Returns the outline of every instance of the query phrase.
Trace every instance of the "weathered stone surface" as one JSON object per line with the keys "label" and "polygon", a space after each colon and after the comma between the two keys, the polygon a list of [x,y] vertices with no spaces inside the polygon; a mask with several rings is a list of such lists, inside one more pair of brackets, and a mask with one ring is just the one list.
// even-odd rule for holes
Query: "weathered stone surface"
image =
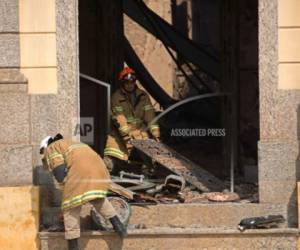
{"label": "weathered stone surface", "polygon": [[19,67],[20,63],[20,54],[19,35],[17,34],[0,34],[0,67]]}
{"label": "weathered stone surface", "polygon": [[[261,181],[259,184],[259,195],[261,203],[286,204],[287,208],[287,215],[286,217],[289,227],[297,227],[298,222],[297,215],[297,209],[296,186],[296,182],[291,180],[285,181]],[[273,214],[275,211],[269,211]]]}
{"label": "weathered stone surface", "polygon": [[57,112],[61,112],[58,106],[57,95],[32,95],[30,100],[31,104],[31,123],[32,135],[31,142],[34,143],[39,144],[44,137],[48,135],[55,135],[57,132]]}
{"label": "weathered stone surface", "polygon": [[284,204],[288,204],[291,200],[295,199],[294,194],[295,196],[296,185],[296,181],[288,180],[282,181],[284,180],[275,181],[270,180],[268,181],[260,181],[259,186],[259,192],[260,202],[263,203]]}
{"label": "weathered stone surface", "polygon": [[45,137],[49,135],[53,135],[57,134],[57,114],[58,110],[57,103],[57,95],[30,95],[31,111],[31,142],[33,146],[33,166],[37,166],[41,164],[41,158],[39,153],[39,149],[40,141]]}
{"label": "weathered stone surface", "polygon": [[294,185],[297,178],[298,180],[300,176],[300,169],[297,168],[296,163],[299,153],[299,141],[292,142],[281,143],[277,142],[259,142],[259,181],[275,181],[273,182],[282,181],[291,181]]}
{"label": "weathered stone surface", "polygon": [[[6,84],[6,85],[4,86],[9,86],[5,83],[20,84],[27,84],[27,80],[25,76],[17,69],[0,69],[0,82],[2,87],[3,85],[1,84]],[[2,88],[1,90],[0,92],[2,92]]]}
{"label": "weathered stone surface", "polygon": [[[287,218],[287,206],[283,205],[257,204],[236,204],[238,203],[214,204],[209,204],[179,204],[169,205],[159,204],[161,205],[143,207],[137,206],[132,206],[132,214],[129,221],[129,225],[137,225],[141,224],[146,225],[147,228],[152,227],[191,227],[202,228],[225,227],[235,228],[243,218],[251,217],[264,216],[272,214],[280,214]],[[90,206],[85,206],[82,210],[82,216],[90,213]],[[85,229],[92,229],[91,225],[85,224]],[[282,224],[282,228],[286,226],[286,224]]]}
{"label": "weathered stone surface", "polygon": [[300,168],[298,159],[299,155],[299,141],[295,141],[293,142],[259,142],[259,199],[261,203],[286,204],[288,209],[288,223],[291,227],[297,224],[296,193],[296,182],[299,178],[300,174]]}
{"label": "weathered stone surface", "polygon": [[78,51],[78,5],[78,0],[56,0],[56,25],[57,29],[56,33],[57,37],[57,55],[58,77],[58,84],[57,107],[58,111],[57,116],[58,127],[63,135],[67,138],[72,138],[72,133],[74,121],[79,120],[79,65],[78,58],[79,60]]}
{"label": "weathered stone surface", "polygon": [[[154,228],[156,229],[132,230],[129,231],[129,236],[123,240],[114,234],[110,233],[89,232],[83,233],[79,241],[81,249],[92,250],[100,249],[107,250],[116,250],[120,249],[129,250],[169,250],[173,249],[180,250],[206,250],[211,249],[234,250],[262,250],[297,249],[298,230],[283,230],[279,229],[263,230],[249,230],[243,233],[236,230],[212,229],[194,229],[188,228],[184,229],[164,228]],[[67,249],[67,244],[63,237],[64,233],[40,233],[41,245],[42,250],[59,250]]]}
{"label": "weathered stone surface", "polygon": [[0,93],[21,93],[19,92],[27,93],[28,87],[27,83],[22,83],[20,84],[16,83],[8,84],[4,84],[0,83]]}
{"label": "weathered stone surface", "polygon": [[32,147],[27,145],[6,145],[0,144],[0,186],[10,186],[19,185],[32,184]]}
{"label": "weathered stone surface", "polygon": [[0,32],[18,32],[19,28],[19,2],[18,0],[1,0],[0,3]]}
{"label": "weathered stone surface", "polygon": [[129,222],[131,224],[145,224],[150,227],[162,227],[166,226],[175,227],[186,227],[190,226],[205,227],[236,227],[241,219],[248,217],[263,216],[270,214],[281,214],[286,218],[286,206],[265,204],[236,204],[238,203],[214,204],[184,204],[164,205],[160,205],[144,207],[134,206],[133,209],[132,215]]}
{"label": "weathered stone surface", "polygon": [[297,109],[300,102],[300,91],[292,90],[278,90],[278,39],[277,10],[277,1],[273,0],[268,0],[264,1],[259,1],[259,72],[260,94],[260,140],[268,140],[272,139],[277,140],[281,139],[288,140],[295,140],[297,137]]}
{"label": "weathered stone surface", "polygon": [[21,143],[25,144],[30,142],[30,132],[29,101],[29,97],[27,94],[11,93],[0,93],[0,112],[1,116],[0,139],[0,144],[14,144]]}

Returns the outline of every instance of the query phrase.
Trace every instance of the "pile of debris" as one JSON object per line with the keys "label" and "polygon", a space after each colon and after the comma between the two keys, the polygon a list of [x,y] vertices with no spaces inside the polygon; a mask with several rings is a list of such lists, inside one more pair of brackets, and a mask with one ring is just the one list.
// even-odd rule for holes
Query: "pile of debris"
{"label": "pile of debris", "polygon": [[171,203],[197,203],[220,202],[238,202],[249,203],[258,201],[257,189],[257,185],[240,183],[235,186],[235,193],[229,192],[228,188],[231,184],[227,181],[222,181],[204,169],[195,164],[162,143],[152,140],[135,140],[131,143],[137,149],[144,159],[148,157],[155,167],[156,171],[162,170],[166,170],[165,178],[148,178],[145,175],[121,171],[118,176],[113,176],[113,182],[133,192],[133,198],[129,202],[133,204],[140,203],[155,204],[162,203],[166,204]]}

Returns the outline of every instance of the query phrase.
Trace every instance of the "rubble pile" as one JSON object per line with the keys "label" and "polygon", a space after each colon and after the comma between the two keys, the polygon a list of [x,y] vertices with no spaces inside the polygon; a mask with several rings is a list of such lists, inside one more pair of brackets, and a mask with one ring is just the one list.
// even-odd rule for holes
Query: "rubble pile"
{"label": "rubble pile", "polygon": [[[132,143],[137,150],[146,157],[150,158],[151,162],[155,164],[155,171],[157,176],[162,176],[160,172],[164,170],[168,170],[163,179],[155,179],[155,175],[150,179],[143,175],[139,175],[132,173],[127,173],[121,172],[119,177],[115,177],[114,181],[119,182],[120,185],[127,183],[126,188],[135,192],[135,197],[132,203],[138,203],[149,202],[154,204],[161,203],[167,204],[170,203],[198,203],[221,202],[238,202],[249,203],[258,201],[258,192],[257,185],[244,183],[238,180],[235,186],[235,193],[229,192],[230,185],[229,181],[222,181],[207,171],[182,156],[162,143],[151,140],[134,140]],[[129,183],[133,184],[135,179],[135,185],[128,186]],[[125,176],[130,178],[123,178]]]}

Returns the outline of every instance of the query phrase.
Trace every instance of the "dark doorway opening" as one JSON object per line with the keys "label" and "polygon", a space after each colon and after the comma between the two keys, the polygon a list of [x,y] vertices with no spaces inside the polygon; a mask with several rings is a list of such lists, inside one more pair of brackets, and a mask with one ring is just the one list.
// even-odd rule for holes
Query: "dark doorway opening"
{"label": "dark doorway opening", "polygon": [[[217,83],[217,91],[232,93],[232,101],[223,101],[219,116],[222,121],[222,126],[226,128],[226,137],[221,143],[213,140],[209,143],[201,138],[194,138],[190,148],[181,142],[178,146],[180,152],[211,172],[223,178],[229,176],[232,157],[230,147],[233,142],[234,162],[236,175],[245,177],[245,181],[257,182],[258,167],[257,145],[259,138],[259,94],[258,71],[258,0],[252,0],[181,0],[172,0],[172,21],[178,31],[190,38],[199,45],[215,51],[221,60],[222,68],[222,79]],[[199,103],[186,108],[198,111],[204,104]],[[188,86],[187,96],[196,94],[192,86]],[[174,83],[175,87],[185,81],[181,79]],[[204,120],[199,115],[200,123]],[[192,121],[196,122],[195,116]]]}
{"label": "dark doorway opening", "polygon": [[[123,65],[123,52],[122,47],[123,27],[122,0],[79,0],[79,55],[80,73],[90,76],[107,83],[110,84],[113,90],[116,83],[117,75]],[[93,134],[92,142],[88,142],[96,151],[102,155],[105,144],[107,128],[106,122],[107,112],[107,97],[105,88],[88,80],[80,78],[80,113],[82,125],[85,121],[89,121],[93,120]],[[85,134],[81,134],[81,140],[85,140]]]}
{"label": "dark doorway opening", "polygon": [[[170,0],[172,7],[172,22],[175,28],[198,44],[216,52],[220,59],[222,66],[222,78],[219,83],[213,86],[213,90],[232,93],[233,103],[224,103],[219,117],[228,133],[226,139],[215,147],[193,143],[192,150],[185,143],[179,152],[187,156],[192,160],[217,175],[225,177],[229,175],[230,169],[231,153],[229,149],[232,141],[227,138],[233,138],[235,172],[241,175],[250,174],[257,176],[257,143],[259,139],[259,106],[258,63],[258,0],[201,0]],[[100,1],[94,0],[79,0],[79,8],[80,72],[111,84],[113,90],[116,84],[116,78],[117,74],[123,66],[123,24],[122,1],[118,0],[113,1],[105,0]],[[81,79],[80,84],[80,101],[81,117],[94,117],[94,141],[93,146],[101,155],[105,144],[106,134],[106,102],[105,89],[91,82]],[[197,152],[207,149],[212,161]],[[199,109],[196,104],[188,107],[190,111]],[[189,94],[194,95],[193,87],[189,86]],[[188,113],[184,110],[185,115],[190,115],[195,122],[192,112]],[[207,115],[211,115],[208,108],[204,107]],[[229,118],[225,118],[228,113],[235,114]],[[216,151],[221,157],[216,158]],[[179,54],[177,59],[181,60]]]}

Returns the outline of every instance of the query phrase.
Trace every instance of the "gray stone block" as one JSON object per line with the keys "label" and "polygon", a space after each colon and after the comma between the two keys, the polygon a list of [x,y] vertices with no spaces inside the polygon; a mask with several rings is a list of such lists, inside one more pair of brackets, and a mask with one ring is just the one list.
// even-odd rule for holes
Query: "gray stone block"
{"label": "gray stone block", "polygon": [[19,67],[20,65],[20,48],[19,35],[17,34],[0,34],[0,67]]}
{"label": "gray stone block", "polygon": [[297,109],[300,103],[300,92],[296,90],[282,90],[278,89],[278,25],[277,21],[278,9],[278,5],[277,0],[268,0],[264,1],[259,1],[259,79],[260,113],[260,136],[261,140],[295,140],[299,135],[297,132]]}
{"label": "gray stone block", "polygon": [[300,176],[300,169],[297,169],[297,160],[299,152],[299,141],[292,142],[259,142],[259,181],[285,181],[289,180],[295,182]]}
{"label": "gray stone block", "polygon": [[[289,227],[298,227],[298,211],[296,191],[296,182],[291,180],[286,181],[261,181],[259,184],[259,199],[260,203],[277,204],[285,204],[287,208],[287,216],[286,216]],[[273,215],[275,211],[271,211]]]}
{"label": "gray stone block", "polygon": [[299,162],[296,160],[299,156],[299,141],[290,142],[259,142],[259,199],[261,203],[282,204],[286,204],[288,212],[287,218],[289,226],[295,226],[297,223],[296,194],[296,183],[300,175]]}
{"label": "gray stone block", "polygon": [[296,181],[289,180],[283,181],[273,181],[269,180],[271,181],[260,181],[259,184],[259,201],[263,203],[280,204],[288,204],[296,197],[292,197],[295,195],[296,185]]}
{"label": "gray stone block", "polygon": [[1,0],[0,3],[0,32],[18,32],[19,30],[19,1],[17,0]]}
{"label": "gray stone block", "polygon": [[27,94],[11,93],[0,93],[0,110],[1,118],[0,141],[1,144],[30,144],[30,117],[29,108],[30,110],[29,101],[29,97]]}
{"label": "gray stone block", "polygon": [[57,102],[57,95],[31,95],[30,99],[31,107],[31,125],[32,135],[31,142],[38,145],[43,138],[48,135],[53,135],[57,133],[57,112],[60,112]]}
{"label": "gray stone block", "polygon": [[72,0],[56,0],[56,26],[57,48],[58,79],[58,100],[57,106],[59,107],[59,111],[57,115],[58,127],[63,135],[67,138],[72,138],[73,121],[79,118],[79,78],[78,71],[79,73],[78,50],[78,7],[77,5],[78,1]]}
{"label": "gray stone block", "polygon": [[19,144],[17,145],[0,145],[0,185],[2,186],[25,185],[32,184],[32,175],[33,177],[32,170],[32,147],[27,145],[23,146]]}

